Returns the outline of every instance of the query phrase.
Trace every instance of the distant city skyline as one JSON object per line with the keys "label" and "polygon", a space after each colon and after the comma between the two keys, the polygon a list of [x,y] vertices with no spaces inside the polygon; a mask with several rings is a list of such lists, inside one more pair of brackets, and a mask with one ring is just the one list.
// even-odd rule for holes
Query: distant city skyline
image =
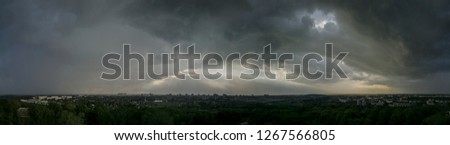
{"label": "distant city skyline", "polygon": [[[314,1],[274,0],[260,1],[252,0],[236,1],[178,0],[156,1],[135,0],[123,1],[98,1],[80,0],[59,1],[53,0],[45,1],[7,0],[0,7],[0,95],[9,94],[115,94],[119,93],[138,94],[142,93],[165,94],[269,94],[273,95],[282,94],[400,94],[407,93],[446,94],[450,93],[450,7],[450,1],[441,0],[433,1],[384,1],[356,0],[334,1],[322,0]],[[278,79],[270,79],[263,75],[258,76],[255,80],[229,79],[221,78],[212,80],[201,78],[197,80],[188,77],[184,80],[176,79],[173,74],[164,79],[138,79],[136,62],[131,60],[131,80],[103,80],[100,76],[105,69],[102,65],[102,58],[106,53],[121,52],[123,44],[131,44],[133,52],[144,54],[154,52],[156,64],[162,64],[160,54],[172,52],[173,46],[180,45],[181,53],[186,53],[188,46],[195,44],[196,52],[204,54],[215,53],[225,56],[234,53],[261,53],[267,44],[271,44],[273,53],[291,53],[295,56],[288,66],[300,62],[303,55],[310,53],[325,54],[324,43],[334,43],[334,57],[340,52],[349,53],[339,65],[349,78],[318,79],[313,80],[302,77],[294,80]],[[325,62],[313,63],[311,72],[324,70]],[[237,74],[252,71],[238,66],[238,60],[233,67]],[[275,68],[273,73],[283,76],[293,70]],[[180,62],[181,72],[189,73],[187,62]],[[202,68],[198,67],[192,70],[201,74]],[[253,62],[262,65],[262,60]],[[154,68],[161,68],[161,65],[155,65]],[[265,71],[260,68],[261,74]]]}

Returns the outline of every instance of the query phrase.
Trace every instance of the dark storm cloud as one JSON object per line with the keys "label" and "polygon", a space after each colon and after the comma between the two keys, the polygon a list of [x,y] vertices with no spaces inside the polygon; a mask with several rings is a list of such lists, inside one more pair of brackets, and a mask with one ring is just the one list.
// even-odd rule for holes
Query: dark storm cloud
{"label": "dark storm cloud", "polygon": [[[448,80],[450,67],[450,1],[413,1],[409,0],[383,1],[359,0],[337,1],[327,0],[317,1],[269,0],[238,0],[220,1],[198,0],[141,0],[119,1],[96,0],[64,1],[55,0],[43,1],[21,0],[14,1],[5,0],[0,7],[0,93],[71,93],[104,91],[148,91],[143,87],[148,82],[130,81],[104,82],[97,77],[103,69],[98,62],[103,54],[110,52],[120,52],[121,43],[132,43],[133,49],[138,52],[147,53],[149,49],[154,53],[170,52],[173,45],[180,43],[184,45],[196,44],[198,51],[203,53],[214,52],[225,54],[232,52],[260,52],[262,47],[270,42],[274,51],[280,53],[286,52],[300,55],[309,52],[323,53],[323,44],[327,42],[335,43],[336,50],[351,52],[344,63],[352,75],[349,80],[324,80],[310,81],[309,84],[319,86],[334,83],[352,81],[364,81],[366,85],[378,87],[382,85],[400,88],[400,92],[407,90],[442,92],[443,88],[423,87],[444,84],[436,80]],[[319,88],[297,89],[295,85],[287,87],[290,83],[278,85],[269,85],[265,82],[245,82],[250,86],[278,93],[287,92],[321,92]],[[199,89],[178,87],[177,91],[203,92],[208,89]],[[240,93],[230,87],[211,89],[225,92]],[[168,87],[177,83],[165,82]],[[126,85],[128,89],[117,89]],[[419,83],[408,83],[413,80]],[[92,91],[84,91],[89,87]],[[204,81],[199,83],[209,85]]]}
{"label": "dark storm cloud", "polygon": [[239,0],[225,1],[209,1],[205,0],[183,1],[151,1],[139,0],[130,2],[125,9],[121,12],[122,16],[132,25],[158,36],[170,42],[177,43],[181,41],[193,41],[196,35],[204,35],[204,28],[210,26],[214,26],[217,31],[214,35],[225,38],[226,41],[231,42],[242,40],[246,36],[253,34],[259,35],[257,39],[260,43],[252,46],[251,50],[256,46],[261,47],[271,41],[277,49],[282,43],[276,33],[289,33],[290,36],[304,35],[310,28],[312,24],[311,18],[307,17],[303,18],[295,27],[289,26],[285,22],[289,20],[297,19],[295,13],[297,10],[304,10],[313,11],[314,9],[309,3],[304,2],[302,3],[294,1],[243,1]]}
{"label": "dark storm cloud", "polygon": [[449,48],[450,36],[448,32],[450,32],[450,17],[448,14],[450,10],[450,1],[432,1],[410,0],[382,1],[377,1],[364,0],[360,1],[351,1],[340,3],[336,3],[333,7],[339,8],[348,13],[358,24],[353,26],[362,33],[383,41],[391,39],[398,41],[403,42],[408,50],[407,58],[405,58],[404,69],[397,71],[403,75],[422,76],[432,73],[450,70],[450,57]]}
{"label": "dark storm cloud", "polygon": [[[391,41],[403,43],[408,50],[405,59],[400,62],[393,60],[388,60],[397,65],[387,68],[403,67],[393,72],[385,71],[379,73],[420,76],[450,69],[448,47],[449,37],[447,32],[449,31],[449,1],[435,1],[431,2],[421,1],[315,1],[227,1],[213,2],[204,0],[186,1],[147,1],[143,0],[130,2],[122,12],[123,16],[133,25],[174,43],[181,41],[193,41],[192,37],[202,32],[204,25],[217,25],[221,30],[218,35],[222,35],[226,40],[233,42],[251,34],[257,34],[257,47],[271,42],[275,49],[281,48],[283,44],[294,43],[284,37],[293,37],[306,40],[317,39],[317,35],[309,34],[314,24],[314,20],[308,16],[297,18],[295,12],[304,11],[311,13],[317,9],[326,12],[336,12],[339,20],[339,14],[350,15],[352,27],[359,33],[369,36],[381,43]],[[300,19],[298,25],[290,28],[285,20]],[[328,23],[326,29],[336,29],[333,23]],[[383,46],[379,49],[399,49],[391,46]],[[385,70],[379,66],[378,70]],[[358,48],[349,48],[353,50]]]}
{"label": "dark storm cloud", "polygon": [[[0,69],[2,70],[0,74],[1,86],[0,91],[2,94],[11,93],[23,94],[34,93],[73,93],[78,91],[76,80],[91,75],[78,75],[80,74],[93,74],[92,69],[88,64],[94,62],[96,58],[90,57],[90,53],[95,53],[96,49],[87,52],[82,49],[84,47],[73,47],[64,40],[74,35],[73,30],[94,24],[87,13],[81,13],[86,6],[91,6],[90,11],[95,11],[97,8],[92,7],[91,3],[86,3],[53,1],[48,1],[42,2],[21,0],[23,1],[6,1],[2,2],[0,18],[1,19],[0,38]],[[101,15],[95,20],[101,20]]]}

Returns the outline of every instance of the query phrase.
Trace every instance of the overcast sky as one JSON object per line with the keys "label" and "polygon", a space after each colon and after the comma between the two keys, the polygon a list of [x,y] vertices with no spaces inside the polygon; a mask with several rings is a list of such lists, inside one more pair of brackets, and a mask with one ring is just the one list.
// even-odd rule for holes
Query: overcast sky
{"label": "overcast sky", "polygon": [[[427,1],[423,0],[403,0],[381,1],[366,0],[328,1],[307,1],[231,0],[221,1],[199,0],[161,0],[157,1],[145,0],[64,0],[2,0],[0,7],[0,94],[27,94],[118,93],[152,93],[159,94],[174,93],[265,94],[308,94],[312,93],[329,94],[402,93],[450,93],[450,1],[446,0]],[[108,71],[101,64],[102,56],[111,52],[122,53],[122,43],[131,43],[133,53],[171,53],[173,46],[180,44],[183,52],[190,44],[195,44],[197,52],[205,54],[213,52],[225,55],[234,52],[247,53],[251,52],[260,53],[264,45],[271,44],[273,53],[295,53],[297,63],[301,63],[299,58],[306,53],[315,52],[324,55],[324,45],[328,42],[334,43],[334,52],[350,52],[340,65],[348,75],[348,79],[310,80],[302,78],[295,80],[286,80],[282,79],[270,80],[264,77],[249,81],[237,79],[229,80],[222,79],[214,80],[179,80],[172,77],[160,80],[137,80],[137,74],[132,74],[132,80],[120,80],[108,81],[100,79],[101,71]],[[137,73],[137,67],[132,67],[132,73]],[[235,68],[237,73],[245,70]],[[282,73],[290,70],[275,70]]]}

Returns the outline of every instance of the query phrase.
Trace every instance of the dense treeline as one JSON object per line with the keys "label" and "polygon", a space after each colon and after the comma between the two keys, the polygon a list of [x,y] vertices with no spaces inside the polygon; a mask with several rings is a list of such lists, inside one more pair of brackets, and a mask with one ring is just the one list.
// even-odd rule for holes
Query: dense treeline
{"label": "dense treeline", "polygon": [[[447,114],[450,109],[447,105],[443,106],[418,105],[409,107],[365,106],[357,106],[353,104],[344,104],[327,100],[314,100],[298,102],[247,103],[243,106],[241,102],[239,106],[225,105],[221,107],[214,107],[208,106],[208,102],[204,102],[202,107],[197,107],[196,108],[167,106],[161,107],[139,107],[132,105],[124,105],[112,107],[101,104],[71,103],[51,103],[47,105],[42,105],[26,103],[11,99],[2,99],[0,102],[0,124],[450,124],[450,116]],[[27,112],[28,116],[19,116],[18,108],[27,108]]]}

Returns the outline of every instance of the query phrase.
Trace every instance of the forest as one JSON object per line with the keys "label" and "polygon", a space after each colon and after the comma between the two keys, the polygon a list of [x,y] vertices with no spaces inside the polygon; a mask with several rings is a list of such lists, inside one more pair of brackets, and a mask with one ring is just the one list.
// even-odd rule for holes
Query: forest
{"label": "forest", "polygon": [[62,125],[67,124],[107,125],[111,124],[124,125],[209,125],[209,124],[216,125],[278,125],[393,125],[450,124],[449,105],[433,105],[419,104],[414,106],[402,107],[376,106],[359,106],[352,103],[341,103],[333,99],[326,98],[301,100],[291,100],[268,102],[248,102],[228,101],[216,102],[211,100],[195,101],[195,105],[187,106],[169,105],[138,106],[131,104],[112,105],[107,103],[78,101],[66,102],[51,102],[46,105],[20,102],[19,99],[0,99],[0,124]]}

